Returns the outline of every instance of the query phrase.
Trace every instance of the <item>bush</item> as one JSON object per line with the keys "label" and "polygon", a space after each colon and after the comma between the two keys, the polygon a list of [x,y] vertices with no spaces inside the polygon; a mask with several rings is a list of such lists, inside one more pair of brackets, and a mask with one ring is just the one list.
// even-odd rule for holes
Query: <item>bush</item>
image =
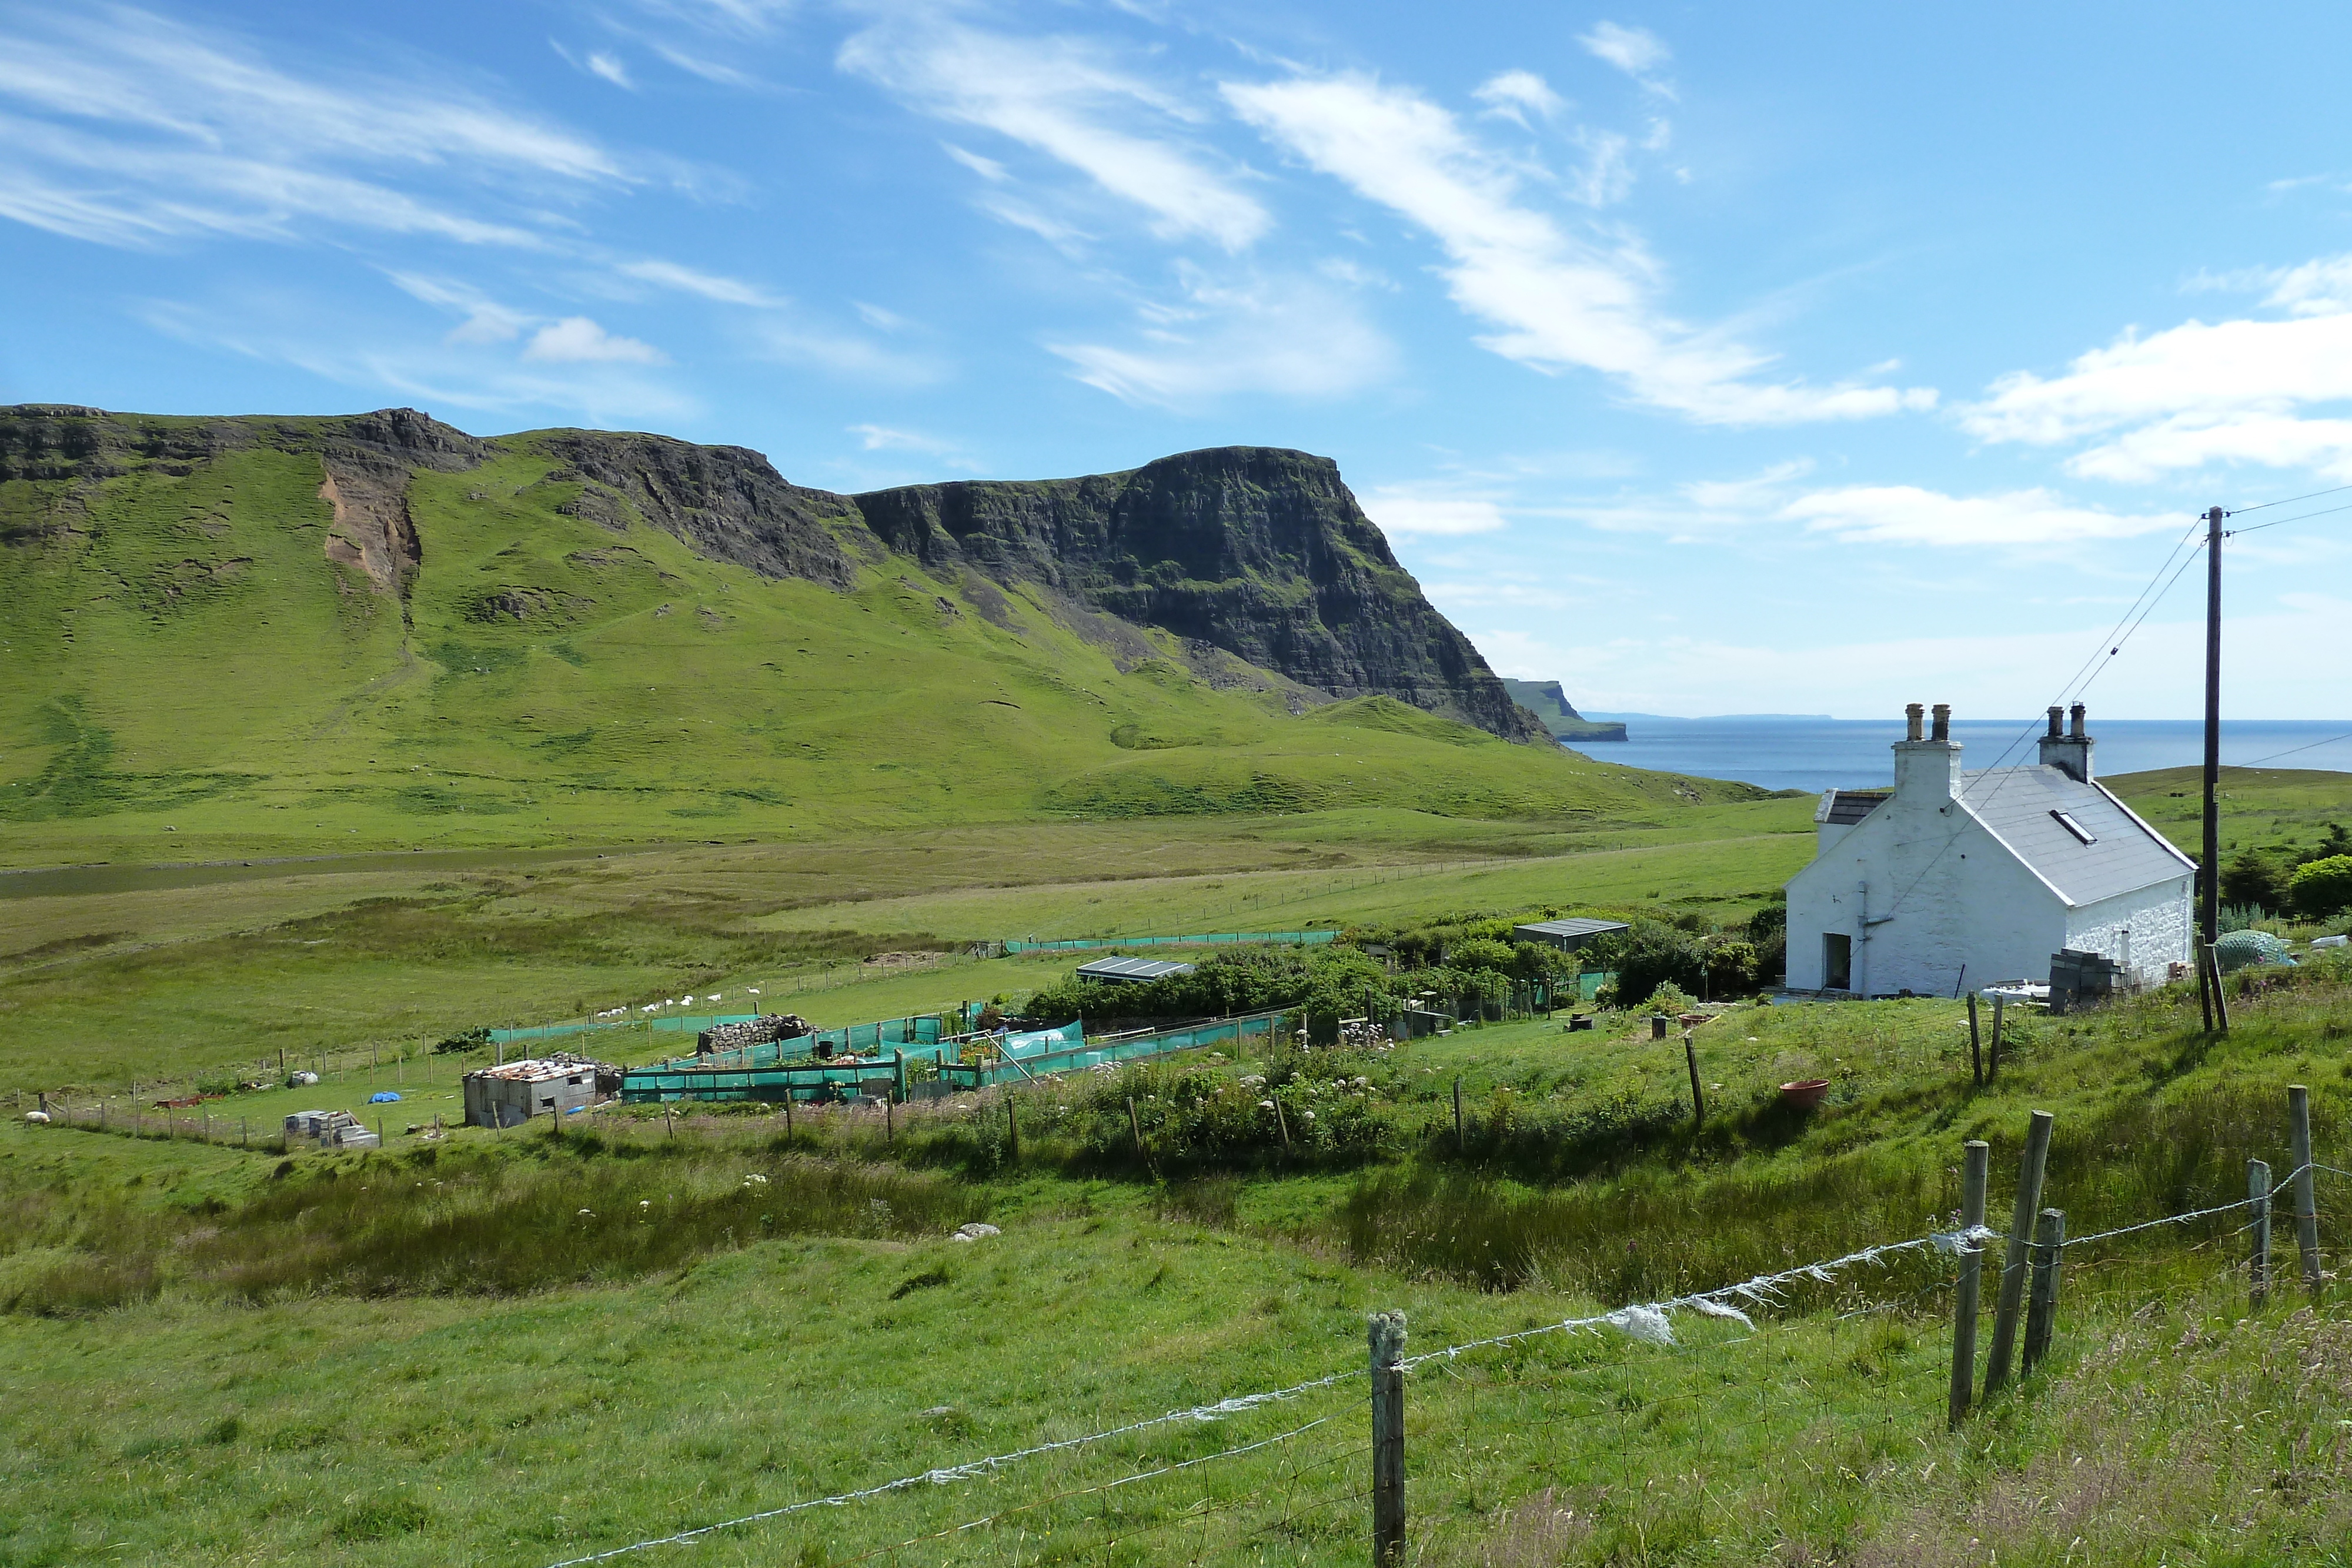
{"label": "bush", "polygon": [[2282,906],[2285,878],[2275,862],[2266,856],[2252,851],[2242,851],[2224,864],[2221,877],[2221,896],[2227,904],[2275,909]]}
{"label": "bush", "polygon": [[2340,854],[2303,864],[2287,879],[2286,893],[2289,902],[2298,914],[2325,918],[2352,907],[2352,854]]}
{"label": "bush", "polygon": [[490,1043],[490,1030],[486,1025],[467,1030],[446,1038],[433,1047],[435,1053],[460,1053],[476,1050]]}
{"label": "bush", "polygon": [[1447,951],[1446,961],[1453,967],[1468,970],[1489,970],[1507,973],[1513,969],[1515,955],[1512,947],[1506,942],[1489,937],[1476,937],[1456,943]]}
{"label": "bush", "polygon": [[1598,967],[1614,971],[1617,977],[1603,1000],[1605,1005],[1622,1005],[1650,996],[1661,984],[1673,984],[1686,992],[1696,992],[1706,986],[1706,956],[1701,943],[1690,935],[1653,920],[1636,922],[1628,932],[1612,935],[1593,945],[1590,951]]}
{"label": "bush", "polygon": [[1652,1014],[1678,1015],[1689,1011],[1697,1006],[1696,999],[1671,982],[1660,983],[1643,1003],[1639,1010]]}
{"label": "bush", "polygon": [[1758,987],[1761,957],[1757,947],[1748,941],[1727,941],[1709,947],[1706,955],[1708,998],[1717,1000],[1751,994]]}

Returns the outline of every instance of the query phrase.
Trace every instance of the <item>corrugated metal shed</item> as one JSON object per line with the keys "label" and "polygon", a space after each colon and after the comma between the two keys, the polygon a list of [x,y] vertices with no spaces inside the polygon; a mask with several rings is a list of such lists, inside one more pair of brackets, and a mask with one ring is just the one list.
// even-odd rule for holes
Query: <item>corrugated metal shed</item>
{"label": "corrugated metal shed", "polygon": [[596,1101],[597,1064],[575,1060],[533,1060],[481,1069],[464,1075],[465,1119],[469,1125],[511,1126],[538,1114],[563,1115],[584,1108]]}
{"label": "corrugated metal shed", "polygon": [[1571,917],[1515,925],[1514,941],[1538,943],[1573,952],[1598,937],[1628,930],[1628,925],[1623,922],[1588,917]]}
{"label": "corrugated metal shed", "polygon": [[1094,960],[1078,967],[1076,974],[1081,978],[1108,981],[1150,981],[1194,971],[1194,965],[1171,961],[1120,956]]}

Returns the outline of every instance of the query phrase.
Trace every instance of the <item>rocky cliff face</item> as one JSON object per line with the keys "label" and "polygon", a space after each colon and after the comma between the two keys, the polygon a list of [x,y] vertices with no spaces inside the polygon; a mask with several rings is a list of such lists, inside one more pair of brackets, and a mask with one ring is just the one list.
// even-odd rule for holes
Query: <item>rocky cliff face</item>
{"label": "rocky cliff face", "polygon": [[317,454],[333,520],[326,552],[383,593],[404,595],[423,553],[404,497],[414,471],[469,469],[493,453],[541,452],[558,466],[551,478],[582,485],[566,509],[619,530],[639,516],[704,554],[773,577],[803,579],[843,590],[895,551],[962,579],[984,610],[999,586],[1029,590],[1128,664],[1156,652],[1133,628],[1157,628],[1185,641],[1195,670],[1222,685],[1244,674],[1235,660],[1294,683],[1299,701],[1384,695],[1519,742],[1545,739],[1545,725],[1514,700],[1475,648],[1421,593],[1327,459],[1287,450],[1233,446],[1180,455],[1125,473],[1040,482],[958,482],[846,497],[789,484],[759,453],[636,434],[557,429],[484,441],[404,408],[341,418],[177,418],[32,405],[0,410],[0,479],[72,480],[35,517],[0,513],[0,543],[71,527],[77,488],[150,465],[180,475],[220,453],[259,445]]}
{"label": "rocky cliff face", "polygon": [[1559,682],[1531,682],[1505,677],[1502,683],[1516,701],[1537,717],[1554,738],[1565,742],[1626,741],[1626,727],[1621,722],[1590,720],[1580,715],[1567,698]]}
{"label": "rocky cliff face", "polygon": [[1339,698],[1384,695],[1518,741],[1544,738],[1543,726],[1515,704],[1472,644],[1424,599],[1327,459],[1288,450],[1231,446],[1170,456],[1128,473],[1036,483],[965,482],[873,492],[854,498],[867,525],[884,543],[936,569],[967,567],[1000,582],[1040,585],[1090,609],[1213,647]]}

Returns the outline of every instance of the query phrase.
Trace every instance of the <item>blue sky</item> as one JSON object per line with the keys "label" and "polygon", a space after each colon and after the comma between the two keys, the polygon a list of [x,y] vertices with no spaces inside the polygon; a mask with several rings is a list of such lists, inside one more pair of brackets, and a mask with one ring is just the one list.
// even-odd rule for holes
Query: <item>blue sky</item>
{"label": "blue sky", "polygon": [[[1559,680],[1589,708],[1881,716],[1940,699],[1974,716],[2026,715],[2063,695],[2203,506],[2244,506],[2352,483],[2352,146],[2338,75],[2352,41],[2345,7],[1734,5],[839,5],[685,0],[457,6],[423,0],[401,7],[0,5],[0,398],[156,412],[328,413],[410,403],[479,434],[580,423],[755,446],[798,483],[851,490],[928,478],[1074,475],[1229,442],[1329,454],[1430,593],[1504,673]],[[2248,535],[2230,544],[2230,710],[2244,717],[2338,717],[2352,640],[2352,511]],[[2095,713],[2158,718],[2198,710],[2199,569],[2194,566],[2086,692]],[[2246,516],[2248,525],[2352,500],[2351,493]]]}

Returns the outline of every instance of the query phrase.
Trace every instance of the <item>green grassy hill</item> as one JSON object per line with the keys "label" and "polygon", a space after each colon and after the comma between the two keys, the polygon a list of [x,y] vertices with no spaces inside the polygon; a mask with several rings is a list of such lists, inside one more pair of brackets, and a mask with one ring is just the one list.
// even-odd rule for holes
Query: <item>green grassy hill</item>
{"label": "green grassy hill", "polygon": [[355,422],[122,419],[104,450],[1,465],[0,602],[0,862],[180,859],[406,847],[806,837],[854,830],[1022,819],[1403,806],[1459,815],[1600,818],[1757,792],[1612,768],[1493,737],[1377,695],[1343,702],[1163,632],[1075,611],[1067,598],[890,552],[822,492],[792,491],[784,544],[838,580],[773,575],[770,538],[688,538],[648,521],[629,492],[582,476],[579,432],[511,435],[437,466],[431,449],[404,468],[350,444]]}

